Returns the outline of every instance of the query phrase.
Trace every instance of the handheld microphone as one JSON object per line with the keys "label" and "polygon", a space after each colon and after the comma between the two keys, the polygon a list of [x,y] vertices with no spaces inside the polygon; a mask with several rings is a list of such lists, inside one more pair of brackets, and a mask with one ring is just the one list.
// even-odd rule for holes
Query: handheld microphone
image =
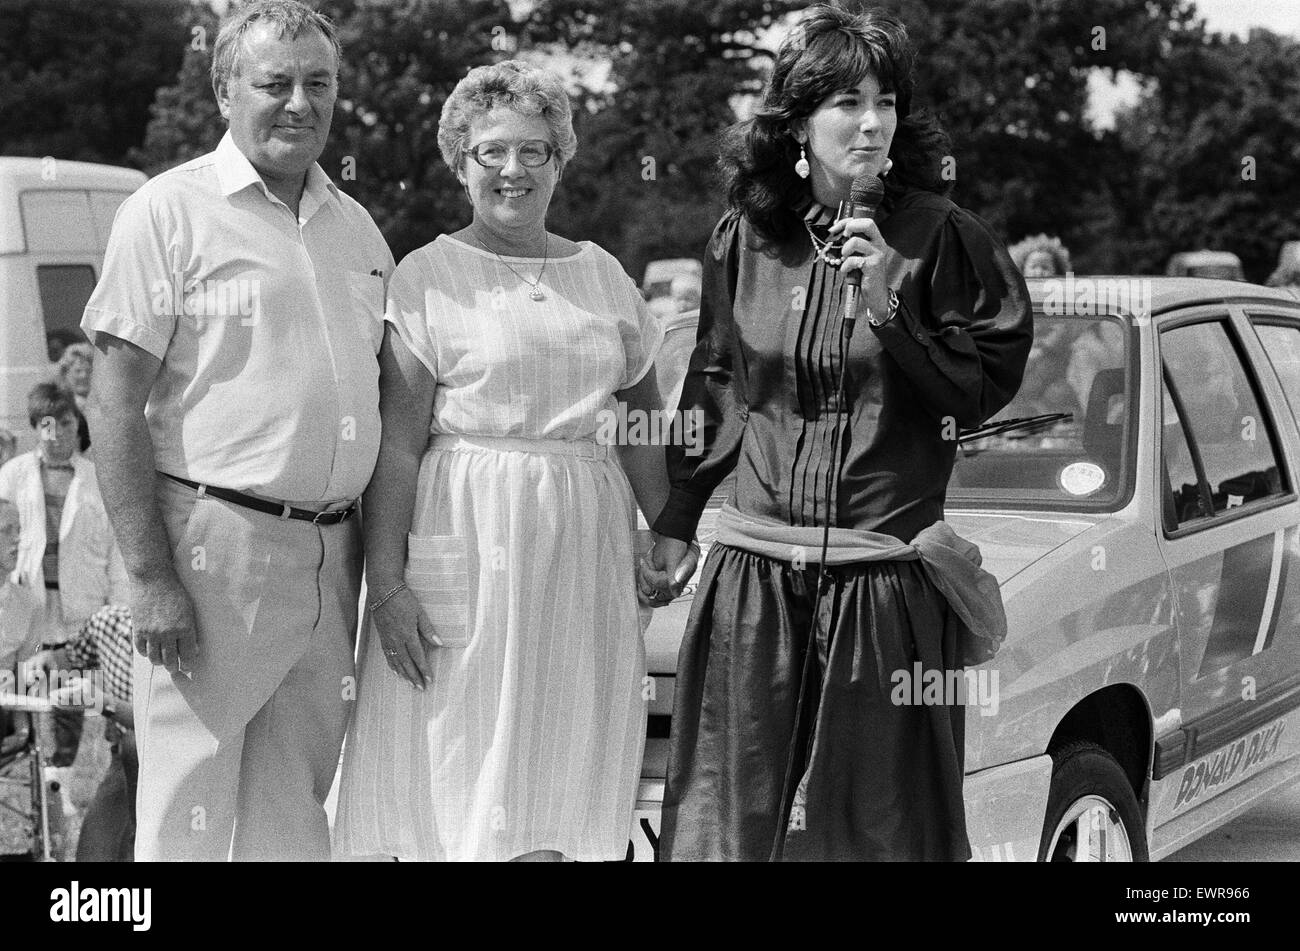
{"label": "handheld microphone", "polygon": [[[876,175],[865,174],[853,180],[848,200],[840,202],[836,220],[850,218],[874,218],[885,192],[882,180]],[[862,278],[861,268],[849,272],[845,280],[843,314],[844,329],[847,337],[852,335],[856,320],[856,313]]]}

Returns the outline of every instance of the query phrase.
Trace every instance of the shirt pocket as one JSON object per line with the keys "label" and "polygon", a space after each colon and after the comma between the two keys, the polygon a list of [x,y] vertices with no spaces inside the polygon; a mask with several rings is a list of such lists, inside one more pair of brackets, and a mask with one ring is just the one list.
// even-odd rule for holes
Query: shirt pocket
{"label": "shirt pocket", "polygon": [[383,319],[385,304],[385,288],[382,276],[351,271],[347,276],[350,298],[350,311],[363,337],[369,341],[373,352],[378,353],[383,338]]}
{"label": "shirt pocket", "polygon": [[469,581],[467,545],[465,536],[451,535],[408,535],[408,552],[405,581],[428,618],[443,647],[466,647],[469,642]]}

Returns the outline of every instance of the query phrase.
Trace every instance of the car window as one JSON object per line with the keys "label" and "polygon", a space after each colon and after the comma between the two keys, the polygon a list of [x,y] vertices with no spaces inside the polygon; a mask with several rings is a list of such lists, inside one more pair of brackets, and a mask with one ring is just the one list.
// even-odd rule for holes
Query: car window
{"label": "car window", "polygon": [[1010,505],[1106,508],[1120,504],[1131,482],[1129,445],[1136,415],[1136,389],[1130,360],[1129,331],[1119,319],[1108,316],[1037,316],[1035,320],[1035,338],[1018,393],[992,422],[1011,420],[1031,422],[986,435],[968,433],[961,436],[948,491],[949,498],[964,504],[999,506]]}
{"label": "car window", "polygon": [[1276,373],[1293,414],[1300,420],[1300,326],[1256,325],[1256,331]]}
{"label": "car window", "polygon": [[[1216,321],[1181,326],[1161,333],[1161,356],[1164,367],[1164,389],[1162,403],[1162,460],[1167,479],[1166,491],[1172,496],[1173,515],[1178,526],[1225,513],[1234,508],[1284,493],[1273,437],[1254,388],[1224,322]],[[1170,516],[1170,499],[1166,498],[1166,517]]]}

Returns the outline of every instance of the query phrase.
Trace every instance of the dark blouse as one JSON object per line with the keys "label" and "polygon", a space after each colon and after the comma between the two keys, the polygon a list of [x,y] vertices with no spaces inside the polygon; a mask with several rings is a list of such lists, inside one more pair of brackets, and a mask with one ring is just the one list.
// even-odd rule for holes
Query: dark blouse
{"label": "dark blouse", "polygon": [[[1019,386],[1032,341],[1032,311],[1024,280],[984,220],[936,194],[911,190],[875,216],[889,252],[882,273],[900,301],[895,319],[879,328],[870,327],[862,310],[848,349],[839,490],[829,507],[831,525],[880,532],[910,542],[917,532],[941,519],[959,429],[982,424],[1009,403]],[[703,452],[676,439],[667,451],[671,493],[653,528],[670,537],[690,539],[712,492],[734,468],[737,477],[732,502],[740,512],[797,526],[824,525],[838,374],[844,356],[841,320],[843,281],[838,271],[817,260],[806,232],[781,246],[765,249],[747,221],[732,211],[717,225],[706,252],[697,338],[678,409],[703,420]],[[834,211],[812,203],[803,216],[821,238],[834,219]]]}

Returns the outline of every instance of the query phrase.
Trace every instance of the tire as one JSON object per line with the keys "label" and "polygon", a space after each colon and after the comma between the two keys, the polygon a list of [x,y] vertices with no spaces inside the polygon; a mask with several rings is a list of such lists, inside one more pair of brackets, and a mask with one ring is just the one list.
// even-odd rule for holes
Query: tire
{"label": "tire", "polygon": [[[1052,754],[1054,764],[1038,862],[1105,861],[1147,862],[1149,857],[1144,821],[1134,792],[1123,770],[1111,754],[1091,741],[1073,741]],[[1078,858],[1080,839],[1087,836],[1088,857]]]}

